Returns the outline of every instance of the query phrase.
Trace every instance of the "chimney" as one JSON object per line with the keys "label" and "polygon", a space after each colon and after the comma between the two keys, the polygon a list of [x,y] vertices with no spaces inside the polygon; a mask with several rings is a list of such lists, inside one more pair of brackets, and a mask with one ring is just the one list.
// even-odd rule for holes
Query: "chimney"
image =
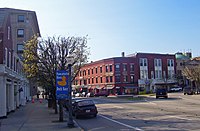
{"label": "chimney", "polygon": [[125,57],[125,52],[122,52],[121,55],[121,57]]}

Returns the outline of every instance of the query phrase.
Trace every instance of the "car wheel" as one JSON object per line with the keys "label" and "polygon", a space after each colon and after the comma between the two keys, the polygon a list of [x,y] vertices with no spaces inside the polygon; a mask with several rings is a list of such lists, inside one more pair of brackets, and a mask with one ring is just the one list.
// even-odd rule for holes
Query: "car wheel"
{"label": "car wheel", "polygon": [[156,100],[157,99],[160,97],[156,96]]}
{"label": "car wheel", "polygon": [[166,100],[168,97],[169,96],[165,96]]}

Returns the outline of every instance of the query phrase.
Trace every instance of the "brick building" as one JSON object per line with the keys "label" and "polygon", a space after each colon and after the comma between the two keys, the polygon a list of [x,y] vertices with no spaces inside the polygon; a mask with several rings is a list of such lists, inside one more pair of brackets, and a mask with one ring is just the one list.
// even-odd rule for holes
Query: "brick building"
{"label": "brick building", "polygon": [[22,71],[22,60],[21,62],[22,57],[24,42],[25,42],[31,38],[34,34],[40,33],[35,12],[33,11],[22,10],[7,8],[0,8],[0,117],[6,117],[9,112],[13,111],[18,107],[21,105],[24,105],[26,100],[29,99],[31,89],[29,81],[26,78]]}
{"label": "brick building", "polygon": [[161,86],[164,84],[166,85],[175,84],[174,76],[176,71],[175,64],[175,55],[163,54],[139,53],[132,55],[126,56],[126,58],[123,53],[122,57],[117,57],[105,59],[90,63],[83,66],[80,71],[74,82],[74,87],[80,91],[90,92],[97,93],[104,91],[108,92],[108,94],[138,94],[139,87],[144,89],[148,92],[152,91],[157,87]]}

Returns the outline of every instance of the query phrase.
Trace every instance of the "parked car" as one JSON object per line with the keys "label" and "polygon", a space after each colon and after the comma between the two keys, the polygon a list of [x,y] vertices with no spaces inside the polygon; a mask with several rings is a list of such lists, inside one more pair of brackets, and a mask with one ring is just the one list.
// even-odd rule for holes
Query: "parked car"
{"label": "parked car", "polygon": [[168,93],[166,88],[159,88],[157,89],[156,90],[156,99],[160,97],[168,98]]}
{"label": "parked car", "polygon": [[182,91],[182,87],[176,86],[175,87],[171,87],[170,90],[170,92],[178,92]]}
{"label": "parked car", "polygon": [[92,100],[84,99],[75,99],[74,101],[73,99],[72,106],[72,115],[76,117],[74,118],[79,118],[81,116],[92,116],[96,117],[98,112],[97,109],[97,108],[93,101]]}
{"label": "parked car", "polygon": [[189,86],[185,87],[184,87],[183,91],[184,95],[188,94],[186,95],[191,95],[195,94],[195,91],[192,87]]}

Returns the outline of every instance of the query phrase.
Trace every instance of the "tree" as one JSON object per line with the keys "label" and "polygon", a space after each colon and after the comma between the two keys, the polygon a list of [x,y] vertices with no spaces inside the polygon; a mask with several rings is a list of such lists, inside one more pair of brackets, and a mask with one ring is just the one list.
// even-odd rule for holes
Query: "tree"
{"label": "tree", "polygon": [[185,76],[189,81],[190,79],[190,81],[195,83],[195,86],[197,90],[197,93],[200,87],[200,66],[193,66],[191,67],[186,67],[183,71],[182,73],[184,77]]}
{"label": "tree", "polygon": [[[44,86],[50,85],[52,86],[48,89],[52,91],[52,92],[55,108],[55,113],[58,113],[57,109],[56,98],[56,71],[59,70],[67,70],[69,62],[67,58],[69,57],[73,57],[72,64],[71,64],[74,69],[72,75],[72,79],[73,81],[76,75],[79,71],[82,65],[86,63],[88,58],[89,53],[89,49],[87,46],[87,36],[85,37],[66,37],[68,38],[62,37],[48,37],[45,41],[45,39],[35,36],[25,44],[24,52],[23,56],[24,60],[24,70],[28,77],[29,78],[37,78],[38,83],[39,83]],[[60,112],[60,121],[63,121],[63,112],[62,105],[59,106]]]}

